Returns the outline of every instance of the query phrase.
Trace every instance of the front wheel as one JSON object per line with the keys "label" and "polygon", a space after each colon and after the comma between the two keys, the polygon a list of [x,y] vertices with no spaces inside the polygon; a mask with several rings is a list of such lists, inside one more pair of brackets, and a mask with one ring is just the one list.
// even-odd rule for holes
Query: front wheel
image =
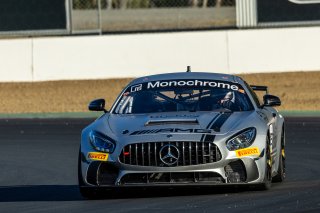
{"label": "front wheel", "polygon": [[281,137],[281,152],[279,152],[279,164],[277,174],[272,180],[274,182],[283,182],[285,178],[286,175],[285,170],[285,134],[283,129]]}
{"label": "front wheel", "polygon": [[272,182],[272,164],[271,151],[270,140],[269,135],[266,140],[266,146],[265,151],[266,149],[265,156],[265,172],[264,181],[260,186],[259,188],[263,190],[267,190],[271,188]]}

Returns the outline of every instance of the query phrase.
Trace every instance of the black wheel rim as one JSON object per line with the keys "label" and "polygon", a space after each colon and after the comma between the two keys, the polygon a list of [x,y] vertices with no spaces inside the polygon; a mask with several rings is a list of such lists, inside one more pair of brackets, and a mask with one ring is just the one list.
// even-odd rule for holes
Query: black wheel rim
{"label": "black wheel rim", "polygon": [[271,182],[272,177],[271,176],[272,161],[271,154],[271,150],[270,150],[271,148],[269,143],[270,143],[269,139],[268,138],[266,150],[266,154],[267,170],[267,181],[270,182]]}

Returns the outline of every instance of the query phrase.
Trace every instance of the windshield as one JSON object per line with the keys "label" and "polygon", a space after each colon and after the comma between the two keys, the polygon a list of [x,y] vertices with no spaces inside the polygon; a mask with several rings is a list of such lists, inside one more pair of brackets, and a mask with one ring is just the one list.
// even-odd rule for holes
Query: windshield
{"label": "windshield", "polygon": [[124,91],[115,108],[114,113],[123,114],[132,114],[147,113],[166,112],[193,111],[212,111],[216,110],[245,111],[253,110],[252,105],[244,89],[239,84],[221,81],[197,80],[175,80],[173,81],[156,81],[133,85],[129,87]]}

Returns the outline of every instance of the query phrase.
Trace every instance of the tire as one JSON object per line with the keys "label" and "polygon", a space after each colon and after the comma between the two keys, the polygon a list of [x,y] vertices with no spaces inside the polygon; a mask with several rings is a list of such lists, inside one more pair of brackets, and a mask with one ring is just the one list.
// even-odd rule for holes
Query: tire
{"label": "tire", "polygon": [[82,196],[83,197],[87,199],[97,199],[98,195],[97,191],[93,188],[89,188],[85,187],[85,184],[83,180],[81,168],[81,147],[79,151],[78,162],[78,183],[79,191]]}
{"label": "tire", "polygon": [[274,182],[283,182],[285,178],[285,135],[284,128],[281,135],[281,151],[279,153],[279,165],[278,169],[277,174],[272,180]]}
{"label": "tire", "polygon": [[268,134],[266,141],[266,146],[265,151],[266,149],[265,156],[265,172],[264,181],[258,188],[262,190],[267,190],[271,188],[272,182],[272,173],[271,175],[272,169],[272,161],[271,154],[270,139]]}

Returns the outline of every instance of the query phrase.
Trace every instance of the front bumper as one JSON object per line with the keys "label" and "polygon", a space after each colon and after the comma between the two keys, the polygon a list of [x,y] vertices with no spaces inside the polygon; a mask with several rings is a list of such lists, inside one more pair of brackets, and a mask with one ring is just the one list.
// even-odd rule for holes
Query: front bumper
{"label": "front bumper", "polygon": [[222,160],[218,162],[199,165],[172,167],[158,167],[140,166],[128,165],[117,162],[87,161],[87,159],[82,159],[81,162],[82,177],[84,182],[87,186],[110,187],[152,186],[183,186],[188,185],[192,186],[215,185],[253,184],[262,182],[262,176],[258,166],[264,158],[256,158],[246,157],[239,159],[234,159]]}
{"label": "front bumper", "polygon": [[[171,186],[188,185],[214,185],[237,184],[258,184],[264,182],[266,164],[264,155],[265,143],[265,139],[264,135],[257,135],[255,142],[251,147],[257,147],[261,152],[257,155],[237,156],[235,151],[228,151],[225,147],[225,140],[226,136],[216,137],[209,147],[202,144],[208,142],[197,142],[198,146],[184,144],[184,138],[179,142],[169,141],[179,149],[181,157],[175,166],[168,166],[160,164],[159,153],[159,149],[169,142],[162,142],[160,148],[153,145],[160,142],[158,140],[151,143],[137,141],[129,143],[123,142],[123,146],[117,146],[115,152],[108,155],[107,161],[96,161],[88,158],[89,152],[96,152],[84,137],[81,146],[81,157],[80,164],[82,179],[85,186],[112,187],[141,186],[162,186],[167,185]],[[131,159],[127,160],[121,157],[124,152],[129,152],[133,157],[140,156],[140,159]],[[130,151],[125,148],[128,145],[138,144],[143,142],[145,146],[134,145]],[[146,141],[151,141],[150,138],[142,138]],[[188,155],[190,147],[193,151]],[[154,162],[152,158],[158,158]],[[151,155],[151,160],[148,159]],[[188,161],[189,155],[191,157]],[[151,151],[156,149],[157,151]]]}

